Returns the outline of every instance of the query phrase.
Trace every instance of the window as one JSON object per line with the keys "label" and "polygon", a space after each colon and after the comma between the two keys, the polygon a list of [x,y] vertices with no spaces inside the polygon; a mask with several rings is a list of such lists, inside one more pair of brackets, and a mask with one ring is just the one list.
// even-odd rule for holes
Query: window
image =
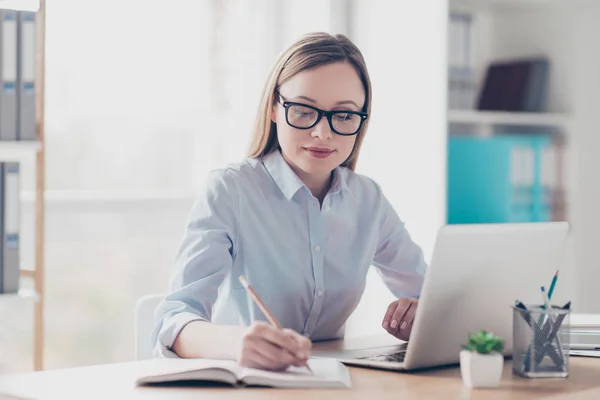
{"label": "window", "polygon": [[[328,1],[232,0],[178,0],[170,2],[151,0],[107,0],[100,2],[65,0],[47,4],[46,125],[47,154],[45,368],[56,368],[131,360],[134,355],[133,314],[135,302],[141,295],[165,292],[194,193],[209,169],[245,156],[264,78],[283,46],[302,32],[331,29],[331,15]],[[31,368],[32,328],[31,303],[0,303],[2,314],[10,329],[0,329],[0,352],[7,365],[3,370],[26,370]],[[33,264],[33,242],[32,227],[33,203],[24,204],[22,245],[24,264]],[[24,179],[23,188],[31,190],[34,184]]]}

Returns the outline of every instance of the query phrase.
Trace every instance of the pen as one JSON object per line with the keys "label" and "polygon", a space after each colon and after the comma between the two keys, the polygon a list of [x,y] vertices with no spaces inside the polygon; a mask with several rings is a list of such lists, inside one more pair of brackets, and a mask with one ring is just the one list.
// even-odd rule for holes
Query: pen
{"label": "pen", "polygon": [[[553,292],[555,288],[557,281],[559,270],[557,270],[551,282],[550,289],[548,293],[548,303],[549,303],[552,297]],[[542,317],[540,314],[540,318],[538,320],[538,325],[540,325],[542,321]],[[542,308],[546,308],[547,307],[546,303]]]}
{"label": "pen", "polygon": [[[281,330],[283,329],[281,325],[275,317],[269,310],[252,287],[247,281],[242,274],[238,279],[242,284],[253,300],[257,305],[266,317],[270,324],[276,327]],[[306,367],[312,374],[313,372],[307,363]]]}
{"label": "pen", "polygon": [[522,301],[517,300],[515,302],[515,307],[525,311],[528,311],[526,306],[521,302]]}

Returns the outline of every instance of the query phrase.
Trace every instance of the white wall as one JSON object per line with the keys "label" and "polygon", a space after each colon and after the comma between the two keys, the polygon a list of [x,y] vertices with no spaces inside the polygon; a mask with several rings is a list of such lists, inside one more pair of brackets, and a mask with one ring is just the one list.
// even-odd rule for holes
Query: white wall
{"label": "white wall", "polygon": [[[414,239],[422,246],[429,263],[437,229],[445,222],[446,176],[446,51],[447,7],[438,0],[424,0],[412,2],[355,0],[352,12],[351,38],[362,51],[367,63],[373,86],[372,114],[369,128],[359,160],[357,171],[372,177],[379,183],[399,215],[405,222]],[[381,331],[381,320],[392,297],[377,275],[371,274],[363,300],[348,323],[347,335],[356,335]]]}

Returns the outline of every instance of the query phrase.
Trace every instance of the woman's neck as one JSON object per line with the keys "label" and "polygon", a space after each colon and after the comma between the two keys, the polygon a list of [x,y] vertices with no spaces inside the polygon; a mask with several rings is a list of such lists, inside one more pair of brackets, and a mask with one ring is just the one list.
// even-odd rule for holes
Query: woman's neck
{"label": "woman's neck", "polygon": [[314,174],[310,174],[305,172],[291,162],[284,156],[284,158],[288,164],[296,174],[303,183],[305,184],[315,198],[316,197],[321,204],[330,188],[333,176],[333,172],[327,173],[322,175]]}
{"label": "woman's neck", "polygon": [[304,184],[305,184],[312,194],[312,195],[318,199],[321,205],[331,186],[332,176],[332,172],[324,176],[315,176],[317,175],[303,173],[302,171],[298,171],[297,174]]}

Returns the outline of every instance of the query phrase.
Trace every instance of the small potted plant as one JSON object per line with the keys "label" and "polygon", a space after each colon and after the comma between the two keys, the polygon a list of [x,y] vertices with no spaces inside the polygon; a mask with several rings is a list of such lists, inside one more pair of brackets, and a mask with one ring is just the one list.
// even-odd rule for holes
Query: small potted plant
{"label": "small potted plant", "polygon": [[463,382],[466,386],[474,388],[479,387],[495,387],[499,385],[501,379],[503,367],[503,360],[504,340],[485,330],[480,330],[477,334],[468,334],[468,343],[462,346],[463,349],[460,354],[460,365]]}

